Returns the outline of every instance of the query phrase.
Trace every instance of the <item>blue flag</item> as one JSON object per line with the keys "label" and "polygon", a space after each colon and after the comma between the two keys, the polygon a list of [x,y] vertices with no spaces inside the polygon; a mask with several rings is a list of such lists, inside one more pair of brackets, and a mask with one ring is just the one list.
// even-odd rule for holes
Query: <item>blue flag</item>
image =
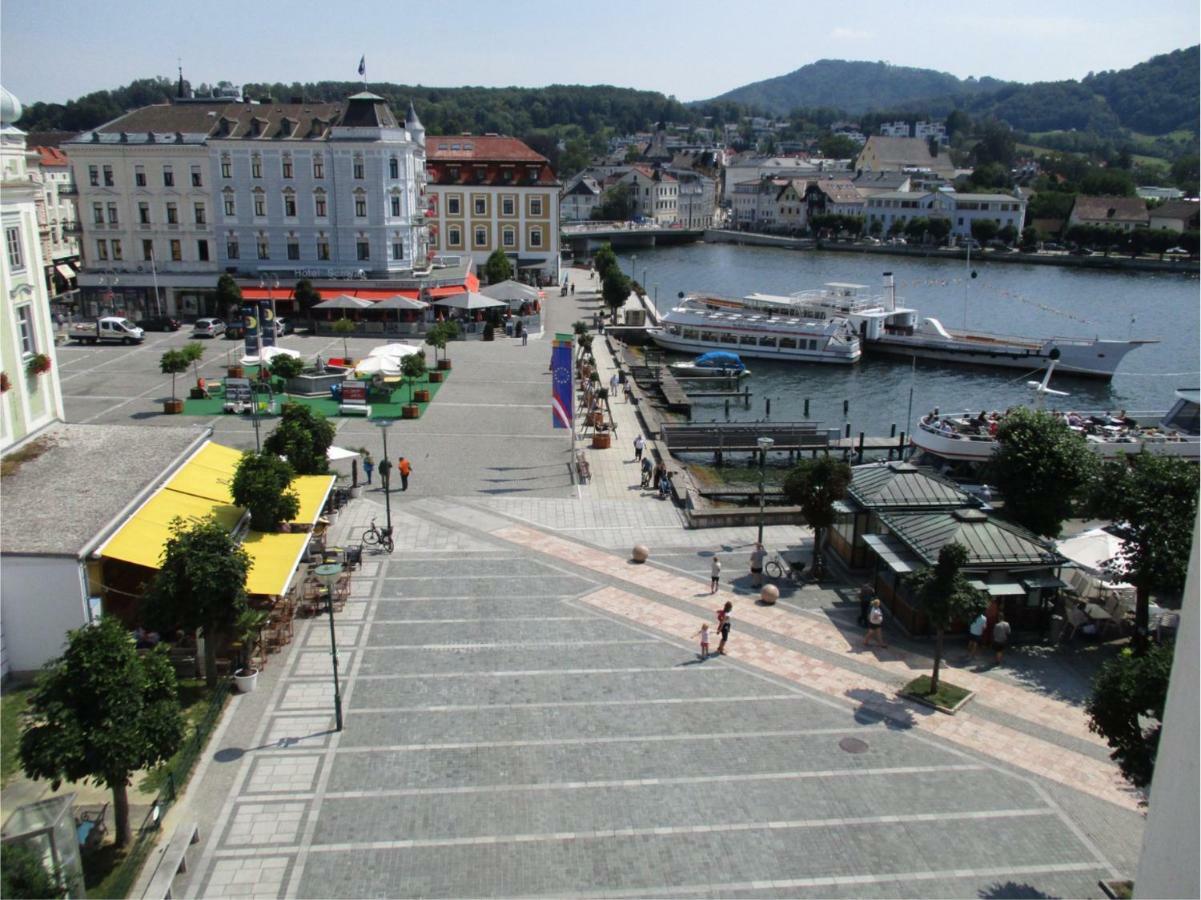
{"label": "blue flag", "polygon": [[574,408],[574,395],[572,381],[572,360],[573,356],[572,341],[570,335],[556,335],[553,345],[551,366],[553,374],[552,413],[553,428],[573,428],[572,412]]}

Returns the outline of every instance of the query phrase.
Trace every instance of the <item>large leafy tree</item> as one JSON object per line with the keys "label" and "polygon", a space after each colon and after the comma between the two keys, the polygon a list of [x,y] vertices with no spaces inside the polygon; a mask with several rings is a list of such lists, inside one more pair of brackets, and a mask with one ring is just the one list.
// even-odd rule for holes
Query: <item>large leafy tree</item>
{"label": "large leafy tree", "polygon": [[240,460],[231,485],[231,492],[235,503],[249,510],[251,527],[257,531],[274,532],[281,523],[291,521],[299,512],[299,498],[289,487],[295,476],[294,468],[286,461],[271,451],[260,452],[246,451]]}
{"label": "large leafy tree", "polygon": [[604,278],[602,286],[602,297],[615,321],[617,313],[625,304],[633,288],[632,281],[618,270],[612,268]]}
{"label": "large leafy tree", "polygon": [[997,434],[999,446],[988,467],[990,480],[999,487],[1005,498],[1005,508],[1008,516],[1037,534],[1054,537],[1060,533],[1062,522],[1072,515],[1075,502],[1097,471],[1098,462],[1085,443],[1062,421],[1046,411],[1017,408],[1009,413],[1000,424]]}
{"label": "large leafy tree", "polygon": [[820,579],[825,572],[821,552],[823,539],[827,530],[833,523],[835,514],[833,508],[834,502],[845,497],[852,478],[851,467],[845,462],[827,457],[820,457],[815,459],[803,460],[787,474],[783,484],[783,492],[789,501],[800,507],[807,523],[813,528],[815,532],[813,566],[814,577]]}
{"label": "large leafy tree", "polygon": [[327,474],[329,470],[328,463],[328,450],[334,441],[335,430],[332,424],[321,414],[302,404],[288,403],[282,407],[280,423],[264,442],[263,448],[267,452],[284,457],[297,475]]}
{"label": "large leafy tree", "polygon": [[401,374],[408,383],[410,405],[413,401],[414,382],[426,374],[427,366],[424,351],[420,351],[404,357],[401,363]]}
{"label": "large leafy tree", "polygon": [[32,779],[48,778],[56,790],[62,782],[89,779],[112,790],[117,846],[125,846],[131,838],[127,787],[134,772],[170,758],[182,740],[184,725],[178,702],[174,672],[163,650],[139,656],[131,635],[115,617],[103,616],[98,623],[71,632],[64,656],[49,663],[39,679],[24,717],[19,750],[22,768]]}
{"label": "large leafy tree", "polygon": [[1101,735],[1112,749],[1111,758],[1116,761],[1124,777],[1135,786],[1144,788],[1150,785],[1154,769],[1171,671],[1173,649],[1169,646],[1153,647],[1141,657],[1129,649],[1104,664],[1094,683],[1093,694],[1086,706],[1090,730]]}
{"label": "large leafy tree", "polygon": [[172,534],[164,549],[162,564],[143,600],[143,614],[147,622],[166,628],[202,629],[204,638],[206,682],[212,687],[217,681],[216,652],[218,637],[227,634],[246,604],[245,583],[252,562],[247,554],[219,522],[212,518],[189,524],[178,518],[172,522]]}
{"label": "large leafy tree", "polygon": [[600,278],[604,279],[611,271],[620,272],[618,260],[616,255],[612,248],[611,244],[605,243],[594,253],[594,260],[595,268]]}
{"label": "large leafy tree", "polygon": [[513,269],[511,261],[501,248],[496,248],[487,259],[484,266],[484,273],[489,284],[497,284],[513,277]]}
{"label": "large leafy tree", "polygon": [[935,630],[936,639],[930,691],[936,692],[939,687],[945,630],[954,622],[972,618],[985,606],[984,596],[968,584],[961,570],[968,560],[968,552],[961,544],[951,543],[942,547],[936,564],[911,576],[910,583],[916,599]]}
{"label": "large leafy tree", "polygon": [[1150,596],[1152,592],[1177,592],[1183,589],[1189,555],[1195,537],[1194,527],[1198,498],[1198,471],[1196,465],[1179,458],[1155,456],[1143,453],[1128,460],[1116,460],[1105,464],[1093,486],[1090,511],[1119,523],[1120,533],[1125,542],[1123,550],[1110,566],[1115,578],[1133,585],[1136,590],[1134,650],[1139,656],[1147,652]]}
{"label": "large leafy tree", "polygon": [[240,287],[232,276],[226,273],[219,277],[216,287],[216,297],[218,308],[227,312],[240,310],[243,302],[243,298]]}

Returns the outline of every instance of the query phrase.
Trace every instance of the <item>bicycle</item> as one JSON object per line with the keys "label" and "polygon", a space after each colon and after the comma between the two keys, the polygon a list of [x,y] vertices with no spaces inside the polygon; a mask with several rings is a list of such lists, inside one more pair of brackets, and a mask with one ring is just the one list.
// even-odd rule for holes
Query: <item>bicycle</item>
{"label": "bicycle", "polygon": [[764,568],[767,575],[773,579],[786,578],[796,583],[802,583],[805,563],[791,563],[777,552],[766,564]]}
{"label": "bicycle", "polygon": [[394,542],[391,527],[379,528],[376,524],[376,520],[373,518],[369,529],[363,533],[361,540],[362,546],[380,546],[390,554],[394,549]]}

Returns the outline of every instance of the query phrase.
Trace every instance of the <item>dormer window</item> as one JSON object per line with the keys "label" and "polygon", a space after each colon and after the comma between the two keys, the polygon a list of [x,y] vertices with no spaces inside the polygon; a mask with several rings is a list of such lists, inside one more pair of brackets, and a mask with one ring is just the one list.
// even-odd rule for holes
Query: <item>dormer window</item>
{"label": "dormer window", "polygon": [[487,178],[487,169],[483,166],[476,166],[474,171],[476,182],[483,183]]}
{"label": "dormer window", "polygon": [[540,170],[538,166],[529,166],[527,169],[527,176],[531,182],[536,182],[539,178],[539,172]]}
{"label": "dormer window", "polygon": [[508,184],[513,181],[514,173],[511,168],[506,168],[502,170],[502,179],[504,183]]}
{"label": "dormer window", "polygon": [[452,165],[448,167],[448,176],[452,179],[457,181],[460,177],[460,167],[456,165]]}

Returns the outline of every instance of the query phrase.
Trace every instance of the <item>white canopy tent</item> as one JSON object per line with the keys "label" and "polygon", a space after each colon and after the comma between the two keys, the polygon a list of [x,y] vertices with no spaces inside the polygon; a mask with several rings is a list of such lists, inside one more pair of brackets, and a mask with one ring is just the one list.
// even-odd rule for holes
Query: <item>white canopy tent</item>
{"label": "white canopy tent", "polygon": [[368,354],[366,358],[386,358],[400,360],[407,356],[421,352],[421,348],[416,346],[400,343],[391,343],[373,348]]}
{"label": "white canopy tent", "polygon": [[239,362],[243,365],[256,365],[262,363],[269,364],[274,357],[282,355],[290,356],[298,359],[302,355],[298,351],[278,346],[262,347],[261,356],[255,355],[243,356]]}
{"label": "white canopy tent", "polygon": [[1133,604],[1135,597],[1135,589],[1127,583],[1111,581],[1106,569],[1106,563],[1118,556],[1124,546],[1124,541],[1102,528],[1095,528],[1059,541],[1056,546],[1057,551],[1076,565],[1068,580],[1082,598],[1103,602],[1116,596],[1125,604]]}
{"label": "white canopy tent", "polygon": [[357,378],[374,376],[378,374],[387,377],[399,377],[401,373],[401,357],[380,355],[382,356],[369,356],[358,363],[355,368],[353,374]]}

